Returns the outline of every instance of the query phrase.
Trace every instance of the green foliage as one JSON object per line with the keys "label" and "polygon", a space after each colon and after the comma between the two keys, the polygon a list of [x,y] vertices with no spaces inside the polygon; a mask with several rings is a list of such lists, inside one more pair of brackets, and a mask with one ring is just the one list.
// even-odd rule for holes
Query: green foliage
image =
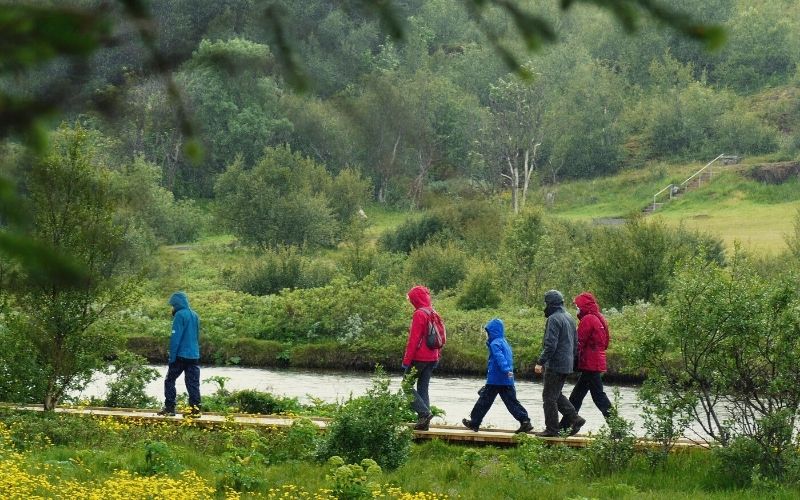
{"label": "green foliage", "polygon": [[427,243],[412,250],[406,263],[407,273],[411,279],[417,282],[426,284],[431,290],[436,292],[456,287],[464,278],[467,272],[467,261],[465,253],[453,243],[442,244],[434,243]]}
{"label": "green foliage", "polygon": [[372,276],[360,282],[353,283],[341,278],[334,279],[329,285],[312,289],[283,292],[270,301],[270,308],[265,312],[259,336],[263,338],[284,339],[296,341],[304,340],[336,339],[345,336],[352,340],[352,329],[357,323],[359,336],[373,337],[386,332],[402,332],[407,326],[407,309],[404,292],[392,286],[379,286]]}
{"label": "green foliage", "polygon": [[21,354],[33,352],[34,346],[30,338],[24,334],[24,329],[20,327],[25,323],[23,319],[9,309],[4,300],[0,299],[0,314],[2,318],[0,325],[0,400],[12,403],[32,403],[40,401],[45,389],[43,379],[40,375],[40,368],[35,357]]}
{"label": "green foliage", "polygon": [[207,216],[200,210],[193,199],[175,200],[173,194],[159,185],[162,175],[161,169],[156,165],[148,162],[140,156],[135,158],[131,164],[125,166],[112,177],[112,184],[116,197],[125,201],[125,217],[131,221],[140,219],[144,225],[149,228],[160,243],[171,244],[195,241],[209,224]]}
{"label": "green foliage", "polygon": [[381,249],[390,252],[401,252],[408,253],[427,242],[430,238],[444,230],[444,225],[442,220],[436,215],[426,215],[419,218],[409,219],[396,229],[382,234],[378,243]]}
{"label": "green foliage", "polygon": [[633,303],[637,300],[651,301],[671,289],[671,280],[676,266],[683,260],[699,255],[710,262],[722,262],[724,258],[722,244],[717,240],[707,236],[682,229],[674,230],[659,222],[649,223],[641,218],[634,218],[626,223],[623,228],[611,228],[601,231],[593,241],[587,264],[588,278],[599,301],[607,307],[612,306],[616,307]]}
{"label": "green foliage", "polygon": [[300,409],[299,402],[294,398],[275,396],[269,393],[255,390],[243,390],[235,392],[229,399],[238,407],[240,411],[245,413],[266,414],[295,413]]}
{"label": "green foliage", "polygon": [[154,368],[147,366],[147,360],[141,356],[132,353],[128,351],[121,351],[107,368],[103,370],[108,377],[107,387],[108,391],[103,406],[132,408],[157,406],[158,402],[146,394],[145,390],[148,384],[159,377],[159,372]]}
{"label": "green foliage", "polygon": [[373,379],[372,386],[365,395],[347,401],[336,414],[327,427],[327,434],[318,451],[320,457],[328,459],[334,456],[339,456],[353,464],[369,457],[382,467],[389,469],[396,469],[408,459],[411,442],[411,429],[405,424],[409,419],[408,398],[399,390],[393,393],[389,389],[389,379],[379,367]]}
{"label": "green foliage", "polygon": [[145,466],[141,472],[146,475],[169,474],[173,474],[178,472],[183,468],[180,463],[176,460],[168,444],[162,441],[147,441],[144,446],[145,454]]}
{"label": "green foliage", "polygon": [[45,390],[41,396],[46,409],[51,410],[69,390],[84,387],[94,371],[105,366],[107,356],[114,352],[118,338],[113,333],[97,327],[97,322],[122,306],[136,295],[137,270],[143,257],[129,229],[117,220],[119,201],[115,199],[109,180],[110,172],[95,148],[95,138],[82,126],[69,127],[64,125],[54,134],[52,147],[32,164],[23,183],[27,192],[25,203],[33,219],[32,235],[36,240],[58,248],[86,270],[87,282],[81,288],[61,288],[33,273],[22,270],[16,275],[15,304],[21,313],[18,326],[34,348],[24,355],[34,357],[38,366],[38,378],[45,380]]}
{"label": "green foliage", "polygon": [[369,499],[374,498],[373,491],[380,485],[376,480],[381,476],[382,470],[375,460],[367,458],[361,460],[359,464],[347,464],[342,457],[333,456],[328,459],[327,464],[330,470],[326,478],[333,483],[331,490],[336,499],[350,500]]}
{"label": "green foliage", "polygon": [[523,473],[524,477],[531,477],[542,482],[553,482],[567,473],[572,463],[576,458],[576,452],[568,447],[560,444],[551,446],[540,439],[522,434],[519,438],[519,443],[517,449],[512,455],[514,462]]}
{"label": "green foliage", "polygon": [[238,158],[217,180],[215,187],[219,217],[236,236],[249,244],[270,247],[285,245],[306,245],[310,247],[331,246],[338,236],[340,230],[330,206],[332,178],[324,167],[286,147],[267,148],[262,156],[252,168],[246,168],[242,159]]}
{"label": "green foliage", "polygon": [[285,289],[311,288],[323,286],[330,282],[335,273],[335,269],[320,260],[304,257],[298,248],[293,247],[281,247],[259,253],[242,263],[239,268],[231,278],[231,287],[236,290],[255,295],[266,295],[275,294]]}
{"label": "green foliage", "polygon": [[[738,435],[755,438],[764,457],[771,457],[777,462],[787,446],[786,437],[779,423],[794,421],[800,396],[795,377],[798,369],[796,355],[800,347],[797,335],[797,294],[795,278],[789,274],[770,282],[758,275],[746,258],[737,252],[726,269],[698,258],[688,261],[676,276],[673,291],[667,297],[665,310],[654,313],[635,327],[635,360],[652,375],[651,388],[668,401],[679,402],[705,432],[725,447]],[[774,470],[764,470],[762,474],[775,475]],[[717,404],[722,397],[727,403]]]}
{"label": "green foliage", "polygon": [[472,267],[464,283],[461,288],[457,301],[458,308],[465,310],[473,310],[486,308],[495,309],[500,305],[501,299],[499,291],[500,287],[497,277],[497,269],[489,265],[481,265],[478,267]]}
{"label": "green foliage", "polygon": [[507,293],[520,302],[527,305],[541,302],[542,292],[552,288],[560,288],[569,293],[563,286],[565,282],[560,282],[555,277],[568,275],[576,259],[570,253],[569,248],[575,248],[567,243],[570,237],[565,234],[550,230],[544,221],[542,211],[528,209],[509,221],[502,243],[500,260],[503,282],[507,284]]}
{"label": "green foliage", "polygon": [[628,467],[634,455],[635,436],[633,432],[633,423],[625,420],[618,413],[619,396],[618,391],[615,395],[615,400],[606,423],[597,434],[593,442],[586,448],[585,453],[581,456],[586,474],[593,477],[608,475],[624,470]]}

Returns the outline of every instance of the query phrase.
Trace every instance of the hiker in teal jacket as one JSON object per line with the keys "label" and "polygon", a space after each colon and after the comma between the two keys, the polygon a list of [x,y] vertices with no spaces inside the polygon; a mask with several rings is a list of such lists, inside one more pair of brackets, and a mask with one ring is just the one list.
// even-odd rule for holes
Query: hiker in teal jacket
{"label": "hiker in teal jacket", "polygon": [[175,381],[183,373],[189,398],[190,412],[188,416],[196,417],[200,416],[200,375],[199,360],[200,356],[199,343],[199,317],[190,307],[187,295],[183,292],[176,292],[170,297],[169,303],[172,307],[173,322],[168,357],[168,369],[164,385],[165,401],[164,406],[158,415],[175,416],[176,394]]}
{"label": "hiker in teal jacket", "polygon": [[504,325],[501,319],[495,317],[483,328],[487,334],[488,359],[486,384],[479,392],[479,399],[475,404],[469,419],[462,419],[463,425],[477,432],[484,417],[499,394],[508,411],[521,423],[516,433],[525,433],[533,429],[527,412],[518,400],[516,396],[513,367],[513,357],[512,350],[504,335]]}

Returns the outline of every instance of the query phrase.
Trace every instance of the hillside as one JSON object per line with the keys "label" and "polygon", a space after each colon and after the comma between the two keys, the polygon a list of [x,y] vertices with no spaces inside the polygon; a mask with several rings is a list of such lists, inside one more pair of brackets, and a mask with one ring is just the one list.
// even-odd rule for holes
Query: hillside
{"label": "hillside", "polygon": [[[649,217],[661,219],[668,224],[707,232],[722,239],[729,250],[737,242],[745,249],[764,255],[774,255],[786,249],[785,235],[792,231],[796,212],[800,209],[800,181],[796,172],[775,176],[754,176],[753,171],[785,170],[785,163],[771,163],[753,159],[734,166],[715,166],[712,180],[665,205]],[[556,193],[552,212],[571,220],[594,221],[628,217],[652,202],[653,195],[671,183],[680,183],[702,167],[703,163],[674,165],[659,164],[645,169],[623,172],[617,175],[587,181],[565,182],[554,189],[546,187],[539,193],[540,199],[545,199],[547,191]]]}

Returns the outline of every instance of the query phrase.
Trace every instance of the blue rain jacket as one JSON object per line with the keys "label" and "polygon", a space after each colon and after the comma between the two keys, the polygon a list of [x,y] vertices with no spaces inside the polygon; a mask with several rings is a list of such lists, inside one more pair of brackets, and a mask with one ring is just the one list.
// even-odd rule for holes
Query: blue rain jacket
{"label": "blue rain jacket", "polygon": [[199,345],[199,317],[190,307],[187,295],[183,292],[175,292],[169,300],[169,304],[176,310],[173,320],[169,351],[169,363],[174,363],[177,357],[192,360],[199,360],[200,356]]}
{"label": "blue rain jacket", "polygon": [[514,378],[508,376],[508,372],[513,372],[514,367],[512,350],[504,335],[504,324],[498,317],[488,322],[484,329],[488,332],[487,347],[489,352],[488,356],[487,371],[487,379],[486,383],[492,385],[514,385]]}

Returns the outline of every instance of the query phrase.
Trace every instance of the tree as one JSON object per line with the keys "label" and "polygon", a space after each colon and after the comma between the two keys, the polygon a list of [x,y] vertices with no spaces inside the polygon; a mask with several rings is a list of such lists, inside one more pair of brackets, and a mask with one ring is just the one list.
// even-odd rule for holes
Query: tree
{"label": "tree", "polygon": [[177,80],[185,90],[195,118],[200,125],[200,131],[208,146],[203,169],[194,168],[183,171],[185,176],[192,175],[195,179],[186,179],[185,192],[208,195],[212,192],[213,175],[221,171],[224,165],[239,153],[246,163],[253,163],[261,156],[265,148],[283,142],[292,128],[291,122],[282,115],[278,102],[282,92],[268,72],[273,64],[271,53],[267,46],[242,39],[212,42],[204,39],[197,50],[178,75]]}
{"label": "tree", "polygon": [[26,209],[30,211],[32,221],[31,238],[60,251],[79,264],[85,271],[85,281],[69,287],[59,286],[31,269],[16,269],[13,284],[14,305],[21,313],[14,325],[25,337],[30,350],[19,355],[33,357],[36,361],[37,378],[43,382],[39,394],[46,410],[52,410],[68,391],[83,388],[95,371],[105,366],[107,357],[118,347],[118,339],[112,330],[97,327],[98,321],[124,305],[135,296],[137,263],[142,256],[136,252],[136,245],[117,218],[117,203],[111,189],[108,168],[99,162],[90,132],[77,125],[73,127],[63,126],[54,134],[52,147],[44,154],[33,161],[23,181]]}
{"label": "tree", "polygon": [[[511,185],[513,213],[517,214],[525,208],[528,189],[537,166],[537,156],[545,138],[545,111],[549,103],[544,75],[537,74],[532,82],[521,81],[517,75],[509,74],[490,87],[490,107],[492,114],[492,128],[484,141],[490,144],[492,160],[498,162],[502,175]],[[532,74],[536,71],[530,65],[525,68]]]}
{"label": "tree", "polygon": [[[44,118],[59,114],[64,102],[74,102],[70,97],[104,85],[83,78],[86,67],[91,68],[96,54],[118,43],[127,42],[140,48],[136,63],[142,72],[157,75],[163,82],[173,104],[175,120],[185,140],[172,142],[180,145],[188,158],[198,161],[200,154],[192,124],[170,72],[182,63],[188,39],[204,29],[226,37],[259,24],[266,27],[279,71],[294,89],[306,89],[308,79],[298,63],[288,26],[286,3],[228,2],[202,3],[203,12],[196,7],[159,9],[159,16],[174,16],[162,24],[164,30],[188,26],[192,36],[170,38],[162,43],[149,4],[140,0],[119,0],[112,4],[88,2],[31,4],[23,3],[4,5],[0,11],[0,46],[12,48],[0,53],[0,78],[4,79],[0,92],[0,140],[20,132],[41,151]],[[527,48],[531,50],[556,39],[551,23],[526,9],[517,0],[460,0],[459,4],[494,48],[499,58],[512,69],[521,70],[518,59],[497,34],[491,15],[506,14]],[[627,30],[634,31],[641,14],[662,21],[687,36],[714,46],[722,41],[721,29],[701,25],[682,13],[650,0],[613,0],[597,4],[611,11]],[[50,268],[51,279],[73,280],[81,273],[60,261],[52,249],[37,247],[17,231],[0,231],[0,250],[30,268]],[[404,37],[403,15],[410,15],[411,4],[402,1],[380,2],[353,0],[345,3],[359,19],[377,19],[383,30],[396,42]],[[118,86],[109,82],[110,92],[98,92],[93,102],[79,101],[78,108],[85,111],[91,109],[110,115],[117,109]],[[12,207],[18,202],[16,194],[5,179],[0,179],[0,215],[24,220]],[[19,83],[42,77],[35,85],[6,85],[9,76]],[[316,3],[317,10],[323,13],[330,10],[328,3]],[[383,180],[376,179],[379,193],[385,194]],[[47,75],[47,68],[64,68],[55,75]],[[575,2],[561,1],[561,9],[569,9]],[[260,118],[247,113],[243,124]],[[111,36],[126,31],[136,36]],[[121,71],[111,71],[112,78],[118,78]],[[196,23],[195,17],[214,21]],[[164,0],[164,6],[173,4]]]}
{"label": "tree", "polygon": [[779,459],[790,444],[800,405],[800,324],[796,276],[788,275],[777,281],[766,281],[755,272],[751,264],[737,251],[727,268],[700,257],[689,259],[676,275],[674,290],[667,295],[664,309],[655,311],[635,325],[635,359],[648,375],[646,383],[651,394],[660,395],[662,403],[687,415],[710,437],[724,446],[730,444],[735,436],[746,436],[755,440],[765,457]]}
{"label": "tree", "polygon": [[[338,183],[321,165],[291,150],[287,145],[275,148],[267,148],[262,158],[249,170],[240,157],[218,179],[215,187],[219,216],[234,233],[246,243],[266,247],[285,245],[331,246],[340,235],[343,221],[338,220],[332,209],[331,198],[334,194],[339,197],[336,203],[336,214],[349,218],[364,200],[360,198],[367,190],[367,186],[354,171],[342,170]],[[354,184],[346,187],[343,181],[350,178]]]}

